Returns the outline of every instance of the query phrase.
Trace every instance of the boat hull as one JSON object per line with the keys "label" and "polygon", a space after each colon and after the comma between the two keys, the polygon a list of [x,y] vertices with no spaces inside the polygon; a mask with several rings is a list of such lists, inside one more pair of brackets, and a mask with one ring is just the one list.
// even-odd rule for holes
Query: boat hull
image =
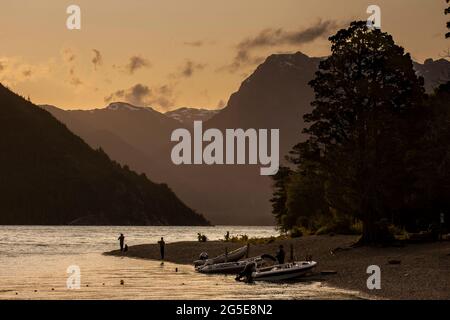
{"label": "boat hull", "polygon": [[208,274],[237,274],[243,271],[247,265],[247,264],[251,262],[255,262],[258,267],[265,261],[259,256],[257,257],[250,258],[236,262],[228,262],[216,264],[209,264],[202,266],[197,267],[196,270],[198,272]]}
{"label": "boat hull", "polygon": [[237,274],[243,271],[246,265],[246,263],[234,262],[232,263],[226,263],[211,265],[209,265],[197,268],[197,271],[201,273],[208,274]]}
{"label": "boat hull", "polygon": [[303,276],[311,271],[318,263],[311,261],[313,262],[304,262],[291,264],[287,264],[275,266],[271,268],[266,268],[258,270],[252,274],[252,281],[281,281],[292,280]]}
{"label": "boat hull", "polygon": [[194,261],[194,266],[197,267],[204,265],[212,264],[216,264],[228,262],[234,262],[239,260],[243,258],[247,253],[248,248],[246,246],[237,249],[227,254],[227,255],[223,254],[217,257],[205,260],[198,260]]}

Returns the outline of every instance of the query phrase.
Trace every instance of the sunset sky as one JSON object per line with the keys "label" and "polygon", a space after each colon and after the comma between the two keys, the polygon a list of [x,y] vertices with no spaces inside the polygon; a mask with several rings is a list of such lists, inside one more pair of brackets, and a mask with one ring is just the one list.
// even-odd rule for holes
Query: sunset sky
{"label": "sunset sky", "polygon": [[[397,42],[406,48],[419,63],[430,57],[436,59],[450,46],[450,42],[444,39],[447,18],[442,14],[446,5],[444,0],[383,0],[373,1],[351,0],[226,0],[177,0],[81,0],[65,1],[43,0],[2,0],[0,15],[0,81],[38,104],[50,104],[67,109],[86,109],[99,108],[117,100],[151,106],[161,111],[187,106],[213,109],[223,107],[231,93],[237,90],[241,82],[266,57],[272,53],[301,51],[311,56],[324,56],[330,52],[327,37],[352,20],[367,20],[366,8],[371,4],[380,5],[382,12],[382,29],[392,34]],[[66,7],[74,3],[81,7],[82,30],[67,30],[66,25]]]}

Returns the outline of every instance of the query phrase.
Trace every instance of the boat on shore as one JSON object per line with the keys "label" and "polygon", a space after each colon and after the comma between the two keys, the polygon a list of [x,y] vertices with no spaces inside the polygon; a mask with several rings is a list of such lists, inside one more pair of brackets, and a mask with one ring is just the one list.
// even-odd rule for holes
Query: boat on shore
{"label": "boat on shore", "polygon": [[[233,262],[229,262],[214,264],[209,264],[200,266],[196,268],[196,271],[201,273],[208,274],[237,274],[243,271],[248,262],[248,261],[243,260],[241,261]],[[253,261],[257,262],[256,260]]]}
{"label": "boat on shore", "polygon": [[225,253],[214,258],[208,259],[201,259],[194,261],[194,265],[195,267],[218,264],[229,262],[235,262],[241,259],[245,256],[247,255],[248,250],[248,246],[244,246],[228,253]]}
{"label": "boat on shore", "polygon": [[234,262],[227,262],[215,264],[206,264],[196,267],[196,271],[201,273],[210,274],[237,274],[242,272],[246,268],[247,264],[251,263],[255,263],[256,266],[259,267],[266,265],[270,259],[272,262],[277,260],[275,258],[267,254],[265,254],[260,256],[249,258],[242,260]]}
{"label": "boat on shore", "polygon": [[251,277],[253,281],[282,281],[295,279],[305,275],[311,271],[318,263],[314,261],[298,261],[300,262],[285,263],[263,268],[257,268],[255,272],[252,273]]}

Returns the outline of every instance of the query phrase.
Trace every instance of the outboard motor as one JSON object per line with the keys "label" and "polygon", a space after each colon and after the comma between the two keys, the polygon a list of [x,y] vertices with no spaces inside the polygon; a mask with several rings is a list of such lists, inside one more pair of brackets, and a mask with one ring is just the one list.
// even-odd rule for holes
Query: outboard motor
{"label": "outboard motor", "polygon": [[236,278],[236,281],[241,281],[242,278],[244,278],[246,283],[251,283],[253,282],[252,273],[256,271],[256,262],[250,262],[248,263],[247,263],[243,271],[238,274]]}
{"label": "outboard motor", "polygon": [[199,256],[199,259],[202,260],[207,260],[209,257],[207,253],[206,252],[202,252]]}

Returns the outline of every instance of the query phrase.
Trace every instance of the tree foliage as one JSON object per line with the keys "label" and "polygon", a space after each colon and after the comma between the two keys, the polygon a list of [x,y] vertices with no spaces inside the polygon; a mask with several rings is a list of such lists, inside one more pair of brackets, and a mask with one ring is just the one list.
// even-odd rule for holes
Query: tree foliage
{"label": "tree foliage", "polygon": [[312,112],[303,118],[310,125],[304,132],[309,136],[308,140],[295,146],[289,158],[295,167],[283,184],[278,180],[278,190],[283,189],[286,201],[282,211],[273,210],[285,228],[301,225],[325,217],[349,217],[355,221],[361,221],[363,225],[361,243],[371,244],[390,240],[387,230],[387,224],[412,227],[418,227],[418,221],[431,222],[437,211],[448,207],[446,200],[450,196],[447,179],[449,173],[448,160],[449,141],[448,132],[448,86],[441,86],[434,96],[427,99],[423,87],[423,79],[416,76],[410,55],[394,42],[393,38],[380,30],[367,28],[365,22],[354,22],[346,29],[341,30],[330,38],[332,55],[321,62],[315,77],[310,83],[315,93]]}

